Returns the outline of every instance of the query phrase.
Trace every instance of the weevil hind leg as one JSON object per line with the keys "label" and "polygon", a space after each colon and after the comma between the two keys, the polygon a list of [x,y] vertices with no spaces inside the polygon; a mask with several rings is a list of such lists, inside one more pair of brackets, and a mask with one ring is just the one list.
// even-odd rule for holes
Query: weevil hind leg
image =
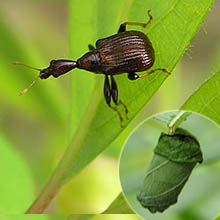
{"label": "weevil hind leg", "polygon": [[118,102],[118,90],[116,82],[114,79],[114,78],[111,74],[111,93],[112,99],[116,106],[117,105],[122,105],[124,108],[126,116],[126,119],[128,119],[128,109],[126,105],[120,100]]}
{"label": "weevil hind leg", "polygon": [[114,107],[110,105],[112,104],[108,104],[108,105],[112,110],[116,112],[119,118],[120,122],[120,127],[123,128],[124,126],[123,125],[123,121],[124,121],[122,116],[120,112],[117,108],[118,107]]}
{"label": "weevil hind leg", "polygon": [[151,10],[147,10],[149,11],[147,12],[149,17],[149,19],[147,23],[133,22],[126,22],[120,25],[118,32],[118,33],[123,32],[127,31],[126,30],[126,25],[139,26],[143,27],[144,28],[145,28],[152,22],[153,18],[153,17],[150,12],[151,12]]}
{"label": "weevil hind leg", "polygon": [[122,105],[124,108],[126,116],[126,119],[129,120],[128,114],[129,112],[127,107],[120,99],[116,105]]}
{"label": "weevil hind leg", "polygon": [[155,69],[154,69],[149,72],[144,74],[138,75],[138,78],[143,78],[148,76],[154,73],[154,72],[161,71],[169,75],[171,74],[167,69],[163,68],[157,68]]}

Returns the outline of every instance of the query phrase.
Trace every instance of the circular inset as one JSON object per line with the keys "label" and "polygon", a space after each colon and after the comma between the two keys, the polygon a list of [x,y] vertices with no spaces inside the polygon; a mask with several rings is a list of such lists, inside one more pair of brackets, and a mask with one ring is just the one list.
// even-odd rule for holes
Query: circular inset
{"label": "circular inset", "polygon": [[128,139],[121,153],[119,172],[122,190],[128,203],[135,212],[145,219],[179,219],[184,215],[189,216],[193,215],[194,218],[203,219],[214,218],[220,211],[219,205],[220,195],[220,163],[220,150],[219,146],[220,140],[220,129],[216,124],[204,117],[194,113],[179,111],[172,111],[159,114],[152,117],[146,121],[134,131]]}

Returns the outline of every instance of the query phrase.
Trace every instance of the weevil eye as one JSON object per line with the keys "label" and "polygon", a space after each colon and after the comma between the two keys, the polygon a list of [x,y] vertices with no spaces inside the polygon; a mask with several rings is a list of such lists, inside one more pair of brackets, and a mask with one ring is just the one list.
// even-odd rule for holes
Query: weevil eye
{"label": "weevil eye", "polygon": [[46,79],[51,75],[51,71],[50,67],[43,69],[40,73],[40,78],[42,79]]}

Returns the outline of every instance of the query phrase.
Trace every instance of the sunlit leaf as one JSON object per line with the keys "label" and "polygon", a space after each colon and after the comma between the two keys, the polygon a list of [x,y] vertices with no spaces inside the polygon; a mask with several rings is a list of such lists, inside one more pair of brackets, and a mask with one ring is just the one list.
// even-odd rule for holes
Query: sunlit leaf
{"label": "sunlit leaf", "polygon": [[117,197],[103,213],[104,214],[132,214],[134,213],[128,205],[124,198],[123,194],[121,192]]}
{"label": "sunlit leaf", "polygon": [[197,112],[206,116],[213,120],[220,125],[220,114],[219,116],[220,108],[220,72],[218,72],[212,77],[208,80],[193,94],[191,96],[185,103],[182,107],[183,110],[187,110]]}
{"label": "sunlit leaf", "polygon": [[217,217],[212,220],[220,220],[220,215],[217,216]]}

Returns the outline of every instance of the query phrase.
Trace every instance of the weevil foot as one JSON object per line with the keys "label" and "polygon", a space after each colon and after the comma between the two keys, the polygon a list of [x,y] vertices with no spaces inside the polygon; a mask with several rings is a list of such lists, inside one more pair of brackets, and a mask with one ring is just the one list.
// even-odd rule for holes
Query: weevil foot
{"label": "weevil foot", "polygon": [[121,104],[124,108],[126,116],[126,119],[129,120],[128,114],[129,112],[127,107],[120,99],[118,103],[117,104],[117,105]]}
{"label": "weevil foot", "polygon": [[122,125],[123,119],[123,118],[121,114],[117,108],[112,106],[110,105],[112,104],[108,104],[108,105],[112,110],[116,112],[118,116],[120,121],[120,125]]}

